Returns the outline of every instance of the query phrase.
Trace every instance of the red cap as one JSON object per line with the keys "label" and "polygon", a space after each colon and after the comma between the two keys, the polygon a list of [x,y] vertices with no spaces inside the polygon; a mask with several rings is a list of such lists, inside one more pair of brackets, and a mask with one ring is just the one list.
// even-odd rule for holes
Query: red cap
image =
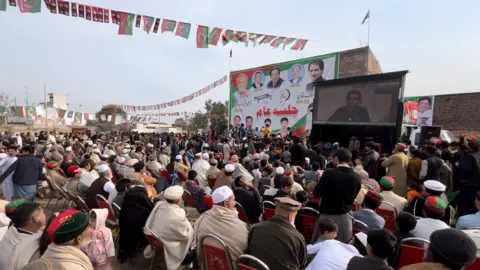
{"label": "red cap", "polygon": [[74,166],[72,166],[68,167],[67,172],[70,175],[74,175],[76,172],[80,171],[80,167],[76,165]]}

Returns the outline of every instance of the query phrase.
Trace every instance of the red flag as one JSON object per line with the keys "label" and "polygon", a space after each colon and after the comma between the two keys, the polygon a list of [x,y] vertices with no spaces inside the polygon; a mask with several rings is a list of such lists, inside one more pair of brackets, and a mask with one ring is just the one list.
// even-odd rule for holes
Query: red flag
{"label": "red flag", "polygon": [[50,11],[52,13],[56,14],[57,12],[57,1],[55,0],[46,0],[45,2],[47,7]]}
{"label": "red flag", "polygon": [[308,41],[309,40],[303,39],[298,40],[292,47],[291,50],[297,50],[295,51],[302,50],[303,50]]}
{"label": "red flag", "polygon": [[84,18],[85,16],[85,5],[79,4],[79,17]]}
{"label": "red flag", "polygon": [[121,14],[117,11],[111,10],[112,23],[116,24],[120,24],[120,15],[118,14]]}
{"label": "red flag", "polygon": [[97,7],[92,7],[92,17],[93,21],[98,21],[98,12]]}
{"label": "red flag", "polygon": [[141,15],[136,15],[136,23],[135,25],[138,29],[140,27],[141,23]]}
{"label": "red flag", "polygon": [[108,23],[109,23],[109,10],[107,9],[103,9],[103,22]]}
{"label": "red flag", "polygon": [[153,32],[156,33],[157,33],[159,28],[160,20],[159,18],[156,18],[154,25],[154,27]]}
{"label": "red flag", "polygon": [[86,12],[86,18],[87,20],[91,20],[92,18],[92,7],[90,6],[85,6]]}
{"label": "red flag", "polygon": [[78,17],[77,3],[72,2],[71,5],[71,12],[73,17]]}

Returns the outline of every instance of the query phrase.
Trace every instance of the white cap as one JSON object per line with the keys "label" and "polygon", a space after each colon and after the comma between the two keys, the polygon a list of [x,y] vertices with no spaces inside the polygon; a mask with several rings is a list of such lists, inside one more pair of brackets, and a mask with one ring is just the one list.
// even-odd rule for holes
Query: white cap
{"label": "white cap", "polygon": [[96,148],[92,150],[94,151],[92,152],[96,153],[100,153],[100,149]]}
{"label": "white cap", "polygon": [[305,161],[306,163],[310,163],[310,158],[306,157],[305,156]]}
{"label": "white cap", "polygon": [[234,172],[235,168],[236,167],[232,164],[227,164],[225,167],[225,171],[228,172]]}
{"label": "white cap", "polygon": [[182,158],[182,156],[180,155],[178,155],[174,158],[177,160],[181,160]]}
{"label": "white cap", "polygon": [[119,164],[123,164],[125,162],[125,158],[123,157],[119,157],[118,156],[117,161]]}
{"label": "white cap", "polygon": [[154,147],[153,144],[149,143],[145,146],[150,147]]}
{"label": "white cap", "polygon": [[126,149],[130,148],[130,145],[129,144],[126,144],[124,148],[128,148]]}
{"label": "white cap", "polygon": [[203,153],[202,156],[202,158],[207,159],[209,159],[209,154],[207,153]]}
{"label": "white cap", "polygon": [[123,149],[122,152],[124,154],[126,154],[130,151],[127,149]]}
{"label": "white cap", "polygon": [[92,147],[93,143],[92,141],[88,141],[87,143],[90,147],[91,145]]}
{"label": "white cap", "polygon": [[213,203],[216,204],[220,203],[224,201],[233,195],[233,191],[227,186],[223,186],[214,190],[212,194]]}
{"label": "white cap", "polygon": [[93,144],[92,147],[95,148],[97,147],[97,144]]}
{"label": "white cap", "polygon": [[277,167],[276,170],[276,174],[279,175],[284,174],[284,168],[282,167]]}
{"label": "white cap", "polygon": [[101,157],[104,158],[109,158],[109,156],[105,154],[102,154]]}
{"label": "white cap", "polygon": [[424,182],[424,187],[434,191],[443,192],[446,190],[446,186],[440,182],[436,180],[428,180]]}
{"label": "white cap", "polygon": [[252,155],[252,159],[255,160],[259,160],[260,159],[260,155],[257,153],[256,153]]}
{"label": "white cap", "polygon": [[166,142],[163,142],[161,146],[164,147],[166,147],[166,145],[167,147]]}
{"label": "white cap", "polygon": [[98,166],[97,165],[96,169],[98,172],[103,173],[108,171],[109,167],[107,164],[102,164]]}
{"label": "white cap", "polygon": [[242,140],[245,141],[247,140],[247,137],[243,137]]}
{"label": "white cap", "polygon": [[196,153],[195,156],[198,157],[202,157],[202,153]]}
{"label": "white cap", "polygon": [[65,148],[66,153],[67,152],[71,152],[72,151],[72,147],[70,146],[69,146]]}
{"label": "white cap", "polygon": [[131,167],[140,161],[137,160],[139,159],[132,159],[128,160],[128,161],[126,165],[130,167]]}
{"label": "white cap", "polygon": [[164,195],[165,199],[172,200],[177,200],[183,196],[184,190],[181,186],[177,185],[169,187],[165,190]]}

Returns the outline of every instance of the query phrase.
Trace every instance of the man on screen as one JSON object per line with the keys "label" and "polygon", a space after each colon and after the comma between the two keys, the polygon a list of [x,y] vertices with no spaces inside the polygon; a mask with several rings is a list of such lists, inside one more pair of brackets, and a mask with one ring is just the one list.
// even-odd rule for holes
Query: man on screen
{"label": "man on screen", "polygon": [[267,84],[267,88],[271,89],[272,88],[279,88],[283,82],[283,80],[280,76],[280,70],[277,66],[270,71],[270,73],[271,81]]}
{"label": "man on screen", "polygon": [[368,111],[366,108],[360,106],[362,103],[362,98],[361,93],[357,90],[352,90],[347,93],[346,99],[347,105],[337,109],[333,115],[327,120],[330,122],[370,122],[370,119]]}
{"label": "man on screen", "polygon": [[323,76],[324,68],[324,64],[323,60],[319,59],[316,59],[309,63],[308,67],[308,71],[310,75],[312,82],[308,83],[306,86],[306,90],[307,94],[313,94],[314,88],[314,82],[321,81],[325,81],[325,79],[321,76]]}
{"label": "man on screen", "polygon": [[284,138],[288,135],[289,132],[288,127],[289,122],[288,118],[284,117],[283,118],[282,117],[280,121],[281,127],[281,131],[280,133],[283,139]]}
{"label": "man on screen", "polygon": [[433,113],[431,109],[431,98],[429,97],[421,97],[418,102],[417,126],[423,126],[423,125],[427,126],[431,126],[432,124]]}

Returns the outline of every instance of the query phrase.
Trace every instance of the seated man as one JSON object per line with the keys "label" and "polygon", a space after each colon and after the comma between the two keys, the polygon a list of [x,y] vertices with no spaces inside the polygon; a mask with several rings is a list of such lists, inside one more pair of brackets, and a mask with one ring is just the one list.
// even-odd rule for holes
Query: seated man
{"label": "seated man", "polygon": [[[384,218],[378,215],[375,211],[381,204],[383,200],[383,197],[375,191],[369,190],[365,196],[362,206],[362,209],[357,211],[353,212],[354,219],[358,220],[364,223],[371,229],[383,228],[385,224]],[[358,229],[363,229],[362,227]]]}
{"label": "seated man", "polygon": [[303,236],[292,225],[294,221],[301,204],[294,200],[287,197],[277,197],[275,200],[276,209],[275,214],[276,215],[265,221],[254,225],[249,234],[248,239],[248,248],[246,253],[255,256],[269,266],[270,269],[282,270],[293,269],[302,269],[306,266],[307,258],[306,242]]}
{"label": "seated man", "polygon": [[476,246],[472,239],[460,230],[447,228],[445,229],[438,230],[432,233],[429,239],[430,243],[425,255],[424,262],[417,264],[410,265],[400,268],[403,270],[434,269],[442,270],[453,269],[463,269],[465,266],[470,265],[476,260]]}
{"label": "seated man", "polygon": [[235,186],[234,193],[237,203],[241,204],[248,218],[250,223],[255,223],[259,222],[259,218],[261,214],[261,207],[260,205],[261,197],[257,190],[252,183],[248,182],[243,176],[239,176],[235,178]]}
{"label": "seated man", "polygon": [[426,198],[430,196],[436,196],[444,200],[447,204],[446,208],[445,213],[442,218],[443,221],[449,223],[450,219],[450,210],[448,206],[448,201],[447,197],[444,193],[446,189],[446,186],[440,182],[436,180],[428,180],[424,182],[425,191],[418,196],[413,199],[410,203],[408,212],[412,213],[415,217],[425,217],[422,210],[423,210]]}
{"label": "seated man", "polygon": [[76,165],[72,166],[71,166],[67,169],[67,173],[70,178],[69,178],[67,183],[65,187],[68,191],[74,195],[80,196],[80,197],[84,198],[85,194],[81,192],[78,188],[82,174],[82,171],[80,167]]}
{"label": "seated man", "polygon": [[480,191],[476,193],[475,206],[478,211],[477,213],[468,215],[461,216],[458,220],[456,224],[456,228],[458,229],[465,230],[473,228],[480,228]]}
{"label": "seated man", "polygon": [[[398,214],[399,214],[404,210],[408,203],[406,199],[397,195],[393,191],[394,186],[395,182],[394,178],[393,178],[389,176],[385,176],[380,179],[380,185],[382,192],[379,194],[381,194],[383,198],[383,202],[387,202],[392,204],[395,208]],[[381,204],[380,208],[384,209],[391,210],[391,207],[383,205],[383,208]]]}
{"label": "seated man", "polygon": [[112,202],[112,204],[115,203],[120,207],[122,207],[124,194],[126,190],[127,190],[131,187],[132,183],[129,179],[121,178],[123,179],[118,180],[115,186],[116,192],[117,190],[117,194],[114,198]]}
{"label": "seated man", "polygon": [[[248,232],[246,223],[245,223],[238,218],[238,213],[235,207],[235,197],[233,192],[229,186],[221,186],[214,190],[212,197],[214,205],[210,210],[205,212],[196,220],[194,228],[197,246],[197,254],[203,254],[202,249],[201,238],[206,234],[214,234],[223,240],[226,244],[230,252],[231,258],[234,264],[238,256],[242,255],[247,247]],[[198,256],[198,261],[199,265],[202,265],[204,260],[203,256]],[[207,240],[204,244],[215,245],[215,242],[210,242]]]}
{"label": "seated man", "polygon": [[449,226],[444,222],[441,219],[445,213],[445,211],[447,204],[445,201],[438,197],[434,196],[429,196],[425,201],[424,208],[423,210],[425,218],[417,220],[417,224],[414,230],[412,230],[412,234],[416,237],[419,237],[426,240],[430,239],[430,236],[434,231],[442,229],[449,228]]}
{"label": "seated man", "polygon": [[292,177],[287,176],[283,176],[281,179],[280,183],[281,187],[277,192],[275,195],[275,199],[277,197],[288,197],[294,199],[295,199],[294,194],[295,196],[294,189],[294,181]]}
{"label": "seated man", "polygon": [[[159,201],[154,208],[146,222],[145,226],[153,231],[159,238],[163,245],[165,250],[164,254],[166,263],[168,269],[178,269],[181,265],[188,253],[190,248],[194,242],[193,230],[192,226],[186,217],[186,212],[178,206],[182,201],[182,196],[184,191],[181,186],[176,185],[170,187],[165,190],[164,195],[166,201]],[[156,252],[149,246],[144,250],[145,257],[150,258],[154,256]]]}
{"label": "seated man", "polygon": [[383,229],[374,229],[368,231],[367,238],[367,252],[368,256],[362,257],[353,257],[348,264],[346,270],[368,270],[372,269],[379,270],[391,270],[392,268],[387,264],[387,259],[395,250],[397,240],[395,236],[390,231]]}
{"label": "seated man", "polygon": [[195,180],[196,176],[197,176],[197,172],[191,169],[188,173],[188,178],[186,181],[186,188],[190,193],[195,203],[197,211],[201,214],[206,211],[208,210],[204,200],[204,197],[206,194],[205,190],[201,187],[199,185]]}

